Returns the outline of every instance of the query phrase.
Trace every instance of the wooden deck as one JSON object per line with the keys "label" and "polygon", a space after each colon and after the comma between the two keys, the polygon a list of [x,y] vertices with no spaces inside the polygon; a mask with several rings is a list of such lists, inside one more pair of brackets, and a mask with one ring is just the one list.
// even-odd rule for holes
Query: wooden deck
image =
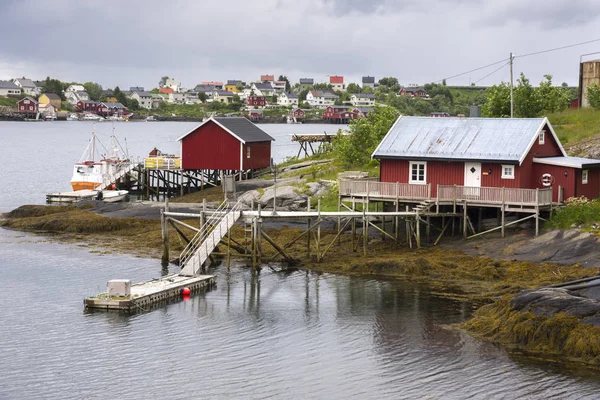
{"label": "wooden deck", "polygon": [[389,183],[370,180],[340,180],[340,194],[341,198],[357,198],[367,201],[390,201],[409,202],[430,201],[438,205],[453,205],[466,203],[479,206],[493,206],[511,208],[522,208],[526,207],[536,209],[552,206],[552,189],[526,189],[458,186],[437,185],[437,195],[433,198],[431,184],[422,185],[399,183]]}

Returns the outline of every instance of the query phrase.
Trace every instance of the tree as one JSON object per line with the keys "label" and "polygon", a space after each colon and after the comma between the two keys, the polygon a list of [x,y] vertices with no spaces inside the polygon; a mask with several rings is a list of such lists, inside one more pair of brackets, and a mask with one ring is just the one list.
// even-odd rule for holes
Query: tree
{"label": "tree", "polygon": [[485,117],[510,117],[510,88],[509,84],[505,82],[501,82],[500,84],[489,87],[486,91],[487,100],[482,109],[482,115]]}
{"label": "tree", "polygon": [[379,84],[385,86],[389,87],[399,85],[399,82],[397,78],[393,77],[384,77],[379,80]]}
{"label": "tree", "polygon": [[94,82],[87,82],[83,84],[83,85],[91,100],[97,101],[101,101],[104,97],[103,87],[99,84]]}
{"label": "tree", "polygon": [[291,90],[291,86],[289,81],[287,77],[287,76],[280,75],[278,79],[280,81],[284,81],[286,82],[285,86],[285,90],[286,92],[290,92]]}
{"label": "tree", "polygon": [[242,82],[237,82],[236,86],[236,90],[239,92],[242,92],[245,88]]}
{"label": "tree", "polygon": [[43,84],[42,91],[44,93],[52,93],[56,94],[61,97],[61,100],[66,100],[64,94],[64,90],[69,86],[65,83],[64,83],[57,79],[53,79],[49,77],[47,77]]}
{"label": "tree", "polygon": [[330,90],[332,89],[332,85],[327,83],[318,83],[314,84],[314,89],[317,90]]}
{"label": "tree", "polygon": [[514,90],[514,113],[516,117],[523,118],[532,118],[538,116],[542,110],[542,106],[537,92],[522,72],[518,81],[518,86]]}
{"label": "tree", "polygon": [[346,91],[351,94],[360,93],[361,93],[361,88],[358,84],[354,83],[349,83],[346,89]]}
{"label": "tree", "polygon": [[304,102],[306,99],[307,95],[309,91],[309,89],[305,89],[301,91],[300,91],[298,95],[299,102]]}
{"label": "tree", "polygon": [[159,87],[161,88],[165,86],[166,85],[166,81],[170,78],[168,76],[165,76],[161,77],[161,78],[159,82]]}
{"label": "tree", "polygon": [[198,96],[199,100],[203,103],[205,103],[207,99],[207,96],[205,92],[201,91],[199,93],[198,91]]}
{"label": "tree", "polygon": [[129,107],[129,100],[126,95],[122,92],[118,86],[116,86],[113,91],[113,95],[117,100],[117,101],[125,106],[125,107]]}
{"label": "tree", "polygon": [[334,150],[343,161],[346,167],[362,167],[371,162],[370,156],[396,120],[399,114],[394,108],[385,106],[376,106],[373,111],[369,113],[367,117],[351,121],[349,129],[350,133],[346,135],[339,134],[333,142]]}
{"label": "tree", "polygon": [[273,94],[271,100],[271,101],[273,104],[277,104],[278,97],[277,94]]}
{"label": "tree", "polygon": [[600,109],[600,85],[597,84],[599,83],[593,83],[592,85],[588,86],[587,90],[587,94],[586,97],[591,107],[595,108],[596,109]]}
{"label": "tree", "polygon": [[569,92],[567,87],[563,86],[557,87],[552,85],[552,75],[544,75],[545,81],[541,82],[537,90],[540,103],[541,110],[549,112],[555,112],[565,110],[569,105]]}

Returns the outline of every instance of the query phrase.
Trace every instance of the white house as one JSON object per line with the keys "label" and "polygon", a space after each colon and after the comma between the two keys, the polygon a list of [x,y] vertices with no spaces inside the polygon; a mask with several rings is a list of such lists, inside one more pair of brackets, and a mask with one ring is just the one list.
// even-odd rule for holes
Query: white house
{"label": "white house", "polygon": [[80,101],[86,101],[90,100],[89,96],[85,90],[84,86],[80,85],[71,85],[65,89],[64,94],[66,99],[70,104],[75,105]]}
{"label": "white house", "polygon": [[374,88],[375,86],[375,78],[370,76],[365,76],[363,77],[362,78],[362,86],[363,88],[368,87]]}
{"label": "white house", "polygon": [[153,102],[152,97],[152,93],[145,91],[137,91],[137,90],[132,92],[129,96],[132,99],[134,99],[138,101],[139,105],[141,108],[150,109],[152,108],[152,104]]}
{"label": "white house", "polygon": [[21,88],[24,93],[28,95],[35,96],[39,96],[41,93],[42,88],[37,86],[31,79],[29,79],[22,77],[24,78],[18,78],[14,80],[14,83]]}
{"label": "white house", "polygon": [[285,106],[298,106],[299,101],[298,96],[296,93],[288,92],[281,92],[278,97],[277,102],[278,105]]}
{"label": "white house", "polygon": [[235,93],[219,90],[215,90],[213,93],[213,101],[218,102],[226,103],[230,103],[233,101],[233,97]]}
{"label": "white house", "polygon": [[22,91],[21,87],[18,86],[12,82],[4,81],[0,81],[0,96],[17,95],[21,95]]}
{"label": "white house", "polygon": [[353,106],[358,107],[371,107],[375,105],[375,103],[374,94],[370,93],[357,93],[352,95],[350,100]]}
{"label": "white house", "polygon": [[331,92],[323,91],[309,91],[306,98],[306,102],[312,107],[321,108],[325,108],[329,106],[333,106],[335,102],[339,97]]}
{"label": "white house", "polygon": [[181,82],[173,78],[168,78],[162,87],[165,88],[170,88],[172,89],[176,92],[182,91]]}
{"label": "white house", "polygon": [[177,92],[173,92],[168,94],[168,103],[177,104],[184,104],[185,102],[185,94],[183,93]]}
{"label": "white house", "polygon": [[261,96],[271,96],[275,93],[275,89],[273,87],[271,83],[252,83],[251,89],[254,93],[254,95]]}
{"label": "white house", "polygon": [[185,103],[188,104],[197,104],[201,103],[201,102],[198,96],[198,92],[193,91],[189,91],[185,93]]}
{"label": "white house", "polygon": [[272,85],[275,90],[275,91],[280,92],[285,91],[286,85],[286,81],[284,80],[280,81],[274,81],[273,80]]}

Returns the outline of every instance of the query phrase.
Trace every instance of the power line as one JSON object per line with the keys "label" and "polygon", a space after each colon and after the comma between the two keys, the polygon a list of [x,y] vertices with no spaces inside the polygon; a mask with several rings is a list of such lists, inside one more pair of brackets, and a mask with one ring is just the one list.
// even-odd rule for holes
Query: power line
{"label": "power line", "polygon": [[486,75],[478,80],[473,82],[475,85],[481,81],[492,75],[508,65],[510,62],[509,60],[506,64],[502,65],[501,66],[490,73]]}
{"label": "power line", "polygon": [[516,56],[513,58],[521,58],[550,52],[564,49],[578,46],[591,43],[598,42],[600,41],[600,38],[596,39],[569,45],[564,46],[535,52],[530,53],[522,55]]}
{"label": "power line", "polygon": [[490,67],[501,63],[506,61],[506,58],[502,60],[498,61],[491,64],[476,68],[466,72],[441,79],[437,81],[434,81],[434,83],[442,82],[442,81],[462,76],[467,74],[473,72]]}

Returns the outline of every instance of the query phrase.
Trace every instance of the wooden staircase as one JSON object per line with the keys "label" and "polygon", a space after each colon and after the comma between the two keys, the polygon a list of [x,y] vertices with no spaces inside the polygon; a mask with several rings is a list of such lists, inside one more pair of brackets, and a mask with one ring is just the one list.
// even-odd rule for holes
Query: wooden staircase
{"label": "wooden staircase", "polygon": [[434,199],[427,199],[420,201],[417,206],[413,207],[412,210],[419,213],[424,213],[429,212],[432,207],[436,204],[436,200]]}
{"label": "wooden staircase", "polygon": [[182,252],[180,256],[180,264],[182,268],[179,276],[195,276],[199,274],[203,265],[220,242],[230,229],[241,216],[242,203],[238,202],[230,209],[228,209],[228,202],[224,201],[210,216],[198,232]]}

